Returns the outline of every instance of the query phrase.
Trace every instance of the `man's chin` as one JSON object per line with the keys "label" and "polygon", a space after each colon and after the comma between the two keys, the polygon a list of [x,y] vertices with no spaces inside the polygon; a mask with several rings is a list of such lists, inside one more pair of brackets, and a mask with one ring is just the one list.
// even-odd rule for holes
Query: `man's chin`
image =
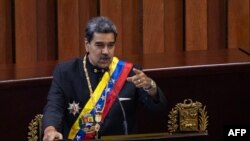
{"label": "man's chin", "polygon": [[104,69],[109,67],[109,64],[99,64],[98,66],[99,68],[103,68]]}
{"label": "man's chin", "polygon": [[98,66],[101,68],[108,68],[111,62],[110,61],[106,61],[104,62],[100,62]]}

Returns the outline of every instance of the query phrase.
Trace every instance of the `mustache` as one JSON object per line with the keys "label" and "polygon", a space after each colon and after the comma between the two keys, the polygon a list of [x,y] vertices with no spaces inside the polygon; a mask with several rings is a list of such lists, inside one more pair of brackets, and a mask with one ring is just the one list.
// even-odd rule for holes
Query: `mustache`
{"label": "mustache", "polygon": [[106,59],[104,60],[110,59],[112,58],[106,55],[103,55],[99,58],[102,59]]}

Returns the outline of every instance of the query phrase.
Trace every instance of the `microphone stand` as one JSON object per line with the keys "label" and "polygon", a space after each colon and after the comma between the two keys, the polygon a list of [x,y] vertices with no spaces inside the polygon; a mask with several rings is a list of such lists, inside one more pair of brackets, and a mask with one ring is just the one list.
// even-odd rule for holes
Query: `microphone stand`
{"label": "microphone stand", "polygon": [[123,106],[121,101],[120,100],[119,96],[118,95],[117,93],[117,98],[122,111],[123,116],[124,120],[123,122],[124,130],[124,135],[128,135],[128,130],[127,125],[126,114]]}
{"label": "microphone stand", "polygon": [[[118,101],[121,108],[124,121],[123,120],[124,131],[124,135],[128,135],[128,130],[127,123],[126,114],[123,106],[121,100],[120,102],[120,98],[118,94],[117,92],[116,94],[116,90],[114,86],[114,92],[116,95],[116,97]],[[110,79],[111,77],[109,71],[109,68],[105,70],[108,72]],[[112,81],[110,82],[114,85],[115,85]]]}

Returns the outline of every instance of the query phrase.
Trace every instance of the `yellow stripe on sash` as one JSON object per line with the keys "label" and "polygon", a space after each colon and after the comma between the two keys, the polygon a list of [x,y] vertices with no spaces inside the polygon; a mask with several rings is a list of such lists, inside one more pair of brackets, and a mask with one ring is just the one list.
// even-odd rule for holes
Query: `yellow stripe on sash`
{"label": "yellow stripe on sash", "polygon": [[68,138],[73,140],[77,133],[80,129],[79,124],[78,122],[81,117],[86,114],[91,112],[94,108],[100,97],[104,89],[108,83],[109,80],[111,75],[112,75],[118,63],[118,58],[114,57],[113,58],[112,62],[109,67],[110,71],[110,76],[107,71],[106,73],[105,71],[104,75],[92,95],[83,109],[79,115],[77,119],[74,123],[69,133]]}

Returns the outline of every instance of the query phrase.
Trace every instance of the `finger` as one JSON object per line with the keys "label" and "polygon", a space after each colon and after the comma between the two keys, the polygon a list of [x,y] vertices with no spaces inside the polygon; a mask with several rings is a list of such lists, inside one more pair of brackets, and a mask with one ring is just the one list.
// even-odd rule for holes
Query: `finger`
{"label": "finger", "polygon": [[43,140],[44,141],[48,141],[49,139],[49,135],[47,134],[48,135],[44,135]]}
{"label": "finger", "polygon": [[55,138],[55,134],[48,134],[47,137],[47,141],[53,141]]}
{"label": "finger", "polygon": [[47,141],[47,137],[46,134],[43,138],[43,141]]}
{"label": "finger", "polygon": [[63,139],[63,138],[62,134],[58,133],[56,136],[56,139],[61,139],[59,140]]}
{"label": "finger", "polygon": [[52,141],[56,141],[63,140],[63,137],[61,133],[57,133],[55,136],[54,140]]}
{"label": "finger", "polygon": [[137,84],[136,82],[136,87],[139,88],[143,87],[143,83],[142,82],[138,82]]}
{"label": "finger", "polygon": [[127,82],[128,81],[134,84],[134,85],[138,85],[139,84],[141,80],[139,80],[136,76],[135,74],[134,76],[130,77],[127,78]]}
{"label": "finger", "polygon": [[135,80],[134,80],[133,84],[134,83],[136,87],[140,88],[144,86],[145,84],[145,80],[143,78],[139,79],[139,78]]}
{"label": "finger", "polygon": [[131,77],[127,77],[127,81],[132,82],[133,82],[134,77],[133,76]]}
{"label": "finger", "polygon": [[135,75],[131,77],[126,78],[129,79],[127,80],[133,83],[135,83],[139,81],[139,79],[138,75]]}
{"label": "finger", "polygon": [[139,74],[143,72],[142,71],[138,69],[134,68],[133,67],[133,72],[134,70],[135,74]]}

